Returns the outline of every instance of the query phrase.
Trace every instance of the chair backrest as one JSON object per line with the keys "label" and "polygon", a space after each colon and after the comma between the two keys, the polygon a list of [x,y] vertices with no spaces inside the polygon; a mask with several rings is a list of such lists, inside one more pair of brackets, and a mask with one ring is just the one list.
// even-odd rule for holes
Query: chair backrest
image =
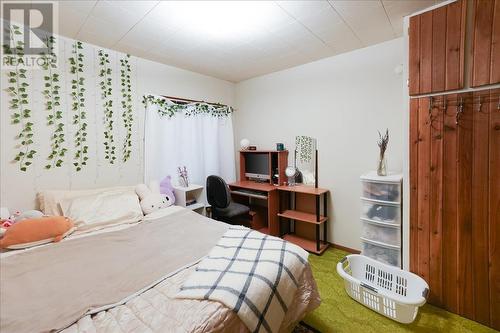
{"label": "chair backrest", "polygon": [[216,208],[224,208],[228,207],[231,201],[231,197],[230,194],[229,189],[226,183],[221,177],[215,175],[211,175],[207,177],[206,185],[207,195],[207,200],[210,205]]}

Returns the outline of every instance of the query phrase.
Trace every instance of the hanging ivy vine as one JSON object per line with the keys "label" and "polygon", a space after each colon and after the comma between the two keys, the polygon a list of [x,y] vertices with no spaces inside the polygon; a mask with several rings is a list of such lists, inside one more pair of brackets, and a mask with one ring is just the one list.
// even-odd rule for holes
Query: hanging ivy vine
{"label": "hanging ivy vine", "polygon": [[76,41],[72,46],[72,55],[69,59],[70,67],[70,72],[73,76],[71,82],[72,109],[73,113],[72,124],[76,126],[76,131],[74,135],[75,155],[74,153],[73,161],[76,171],[80,171],[87,163],[88,157],[87,132],[87,125],[85,105],[85,90],[84,86],[85,80],[83,76],[84,58],[82,42]]}
{"label": "hanging ivy vine", "polygon": [[109,65],[109,55],[103,51],[99,49],[99,58],[100,72],[99,76],[101,77],[100,85],[101,89],[101,97],[103,101],[104,113],[104,123],[105,127],[104,134],[105,139],[104,143],[105,149],[105,157],[112,165],[116,159],[113,130],[113,101],[111,97],[112,93],[112,78],[111,80],[112,71]]}
{"label": "hanging ivy vine", "polygon": [[[7,91],[11,97],[9,106],[12,111],[11,120],[13,124],[20,125],[21,129],[16,138],[19,142],[16,148],[20,148],[14,159],[18,163],[21,171],[25,172],[32,163],[33,158],[37,152],[32,148],[33,144],[33,129],[34,123],[30,121],[32,116],[32,112],[28,107],[28,89],[29,85],[26,81],[26,69],[20,68],[20,64],[24,64],[24,45],[23,36],[18,41],[15,36],[23,35],[19,27],[14,24],[10,30],[10,45],[2,45],[5,53],[10,64],[15,63],[14,69],[7,72],[8,78],[8,84]],[[9,46],[14,44],[14,49]]]}
{"label": "hanging ivy vine", "polygon": [[210,104],[203,102],[188,103],[184,104],[176,103],[167,99],[150,95],[143,96],[143,101],[142,101],[145,106],[149,103],[158,106],[158,114],[162,116],[166,116],[170,118],[179,112],[183,112],[186,117],[201,114],[208,114],[214,117],[228,117],[234,110],[232,107],[221,104]]}
{"label": "hanging ivy vine", "polygon": [[67,150],[64,146],[65,139],[64,130],[64,126],[62,112],[60,108],[59,81],[59,74],[55,73],[57,57],[54,51],[55,38],[52,36],[47,36],[45,40],[48,50],[48,52],[42,55],[43,61],[42,67],[45,73],[44,76],[44,87],[43,94],[46,100],[46,110],[48,111],[47,120],[47,124],[52,130],[50,138],[50,143],[51,151],[48,157],[49,163],[45,165],[46,170],[52,167],[61,167],[63,162],[63,158]]}
{"label": "hanging ivy vine", "polygon": [[121,88],[122,98],[121,102],[122,106],[122,117],[124,125],[126,132],[122,148],[123,162],[126,162],[130,157],[132,149],[132,141],[131,139],[132,135],[133,113],[131,85],[131,67],[129,61],[130,56],[128,53],[124,58],[120,60],[121,84]]}

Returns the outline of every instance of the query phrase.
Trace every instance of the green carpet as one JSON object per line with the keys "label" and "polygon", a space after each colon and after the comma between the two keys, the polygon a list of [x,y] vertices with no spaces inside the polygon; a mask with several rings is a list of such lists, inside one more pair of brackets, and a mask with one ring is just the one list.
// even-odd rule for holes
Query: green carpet
{"label": "green carpet", "polygon": [[331,332],[365,333],[398,332],[459,332],[466,333],[499,332],[480,324],[436,307],[427,304],[420,308],[417,317],[413,323],[408,325],[400,324],[377,313],[365,307],[351,298],[345,291],[343,280],[336,272],[336,264],[348,253],[335,249],[329,249],[322,256],[310,255],[309,258],[314,276],[317,282],[322,301],[322,305],[303,319],[305,323],[324,333]]}

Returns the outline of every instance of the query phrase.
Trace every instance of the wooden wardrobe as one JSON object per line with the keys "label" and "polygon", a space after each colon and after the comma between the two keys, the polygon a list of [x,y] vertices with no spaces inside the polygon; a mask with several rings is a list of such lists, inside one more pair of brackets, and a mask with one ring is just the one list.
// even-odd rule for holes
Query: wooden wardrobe
{"label": "wooden wardrobe", "polygon": [[[430,285],[430,303],[500,330],[500,89],[491,85],[500,83],[500,0],[460,0],[425,13],[410,18],[409,41],[409,61],[410,117],[410,270],[422,276]],[[443,95],[424,95],[439,92]]]}

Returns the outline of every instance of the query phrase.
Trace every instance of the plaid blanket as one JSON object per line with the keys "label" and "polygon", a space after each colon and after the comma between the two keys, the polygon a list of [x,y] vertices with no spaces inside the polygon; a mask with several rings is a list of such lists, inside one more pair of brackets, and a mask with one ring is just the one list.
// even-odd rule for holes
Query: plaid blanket
{"label": "plaid blanket", "polygon": [[222,303],[237,313],[239,317],[251,332],[278,332],[284,317],[295,295],[298,285],[298,281],[307,263],[308,253],[301,248],[284,240],[257,232],[244,227],[234,226],[228,229],[219,242],[204,259],[200,262],[195,271],[187,280],[176,297],[217,301]]}

